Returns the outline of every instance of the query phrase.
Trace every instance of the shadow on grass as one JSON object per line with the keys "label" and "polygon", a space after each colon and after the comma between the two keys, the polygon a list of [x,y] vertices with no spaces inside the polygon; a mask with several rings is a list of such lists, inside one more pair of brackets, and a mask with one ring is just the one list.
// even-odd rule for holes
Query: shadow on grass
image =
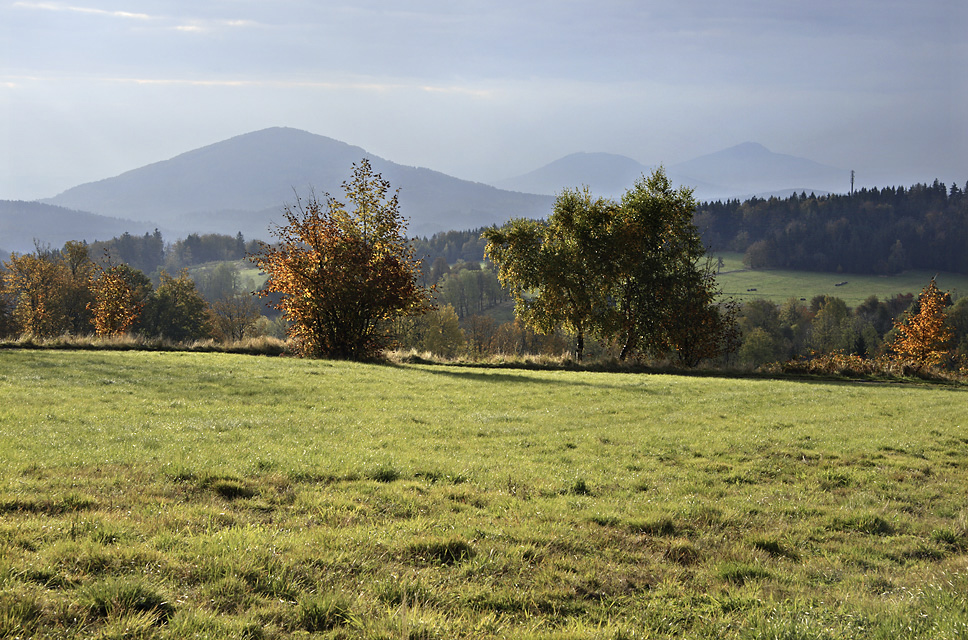
{"label": "shadow on grass", "polygon": [[[539,378],[509,371],[522,371],[610,373],[621,373],[643,375],[670,375],[688,377],[759,381],[779,381],[824,386],[874,386],[934,389],[943,388],[953,391],[968,392],[968,384],[941,380],[910,379],[874,377],[848,377],[832,375],[767,373],[725,369],[683,369],[671,367],[650,367],[643,365],[614,366],[610,364],[569,365],[552,365],[532,363],[481,363],[439,362],[422,360],[417,362],[398,363],[387,361],[377,363],[384,366],[403,367],[414,364],[425,365],[422,370],[428,373],[481,382],[523,382],[556,385],[567,385],[592,388],[627,388],[627,385],[611,384],[604,381],[593,382],[562,378]],[[644,388],[643,393],[651,392]]]}

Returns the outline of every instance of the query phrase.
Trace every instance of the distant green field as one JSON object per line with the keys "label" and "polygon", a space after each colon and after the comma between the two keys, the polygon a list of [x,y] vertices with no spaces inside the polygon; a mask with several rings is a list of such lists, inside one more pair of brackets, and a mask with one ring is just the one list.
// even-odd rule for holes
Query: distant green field
{"label": "distant green field", "polygon": [[780,304],[791,298],[804,299],[808,302],[816,295],[827,295],[839,297],[852,307],[856,306],[873,294],[883,301],[897,294],[919,294],[935,275],[940,288],[951,293],[954,299],[968,294],[968,276],[956,274],[921,271],[910,271],[894,276],[879,276],[776,270],[749,270],[742,265],[742,254],[722,254],[726,265],[716,278],[725,295],[740,301],[756,299],[767,299]]}
{"label": "distant green field", "polygon": [[964,387],[346,363],[218,354],[0,350],[0,638],[417,638],[604,639],[657,638],[776,639],[955,639],[968,633],[968,388]]}

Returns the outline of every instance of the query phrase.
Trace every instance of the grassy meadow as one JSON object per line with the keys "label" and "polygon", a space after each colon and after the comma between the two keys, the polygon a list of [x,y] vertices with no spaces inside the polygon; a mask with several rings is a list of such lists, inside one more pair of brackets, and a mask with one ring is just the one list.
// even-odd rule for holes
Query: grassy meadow
{"label": "grassy meadow", "polygon": [[918,384],[837,382],[334,362],[219,354],[3,350],[0,361],[0,638],[475,638],[550,639],[712,638],[743,639],[953,639],[968,635],[968,387]]}
{"label": "grassy meadow", "polygon": [[717,276],[717,282],[722,289],[724,295],[740,301],[767,299],[779,304],[793,298],[798,300],[802,298],[808,303],[816,295],[827,295],[841,298],[851,307],[856,307],[871,295],[875,295],[881,300],[886,300],[895,295],[910,293],[917,296],[935,275],[939,288],[957,298],[968,295],[968,275],[911,270],[892,276],[884,276],[777,270],[753,270],[745,268],[742,262],[742,253],[723,253],[724,267]]}

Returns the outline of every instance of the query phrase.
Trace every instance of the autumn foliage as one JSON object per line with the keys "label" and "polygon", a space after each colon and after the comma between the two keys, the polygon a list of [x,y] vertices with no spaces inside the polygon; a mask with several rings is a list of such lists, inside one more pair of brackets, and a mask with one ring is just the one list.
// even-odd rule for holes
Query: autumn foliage
{"label": "autumn foliage", "polygon": [[895,323],[896,336],[891,348],[900,358],[911,361],[918,366],[935,366],[943,363],[948,354],[949,346],[953,335],[946,322],[944,309],[951,304],[949,295],[939,290],[933,278],[928,286],[924,288],[919,297],[916,309],[906,314],[902,320]]}
{"label": "autumn foliage", "polygon": [[138,319],[144,306],[144,294],[138,288],[132,276],[132,269],[126,265],[120,264],[98,269],[92,279],[91,288],[94,292],[94,301],[88,304],[88,308],[92,313],[96,336],[118,336],[127,333]]}
{"label": "autumn foliage", "polygon": [[326,194],[322,201],[314,195],[306,202],[300,200],[284,209],[286,224],[276,229],[277,243],[273,245],[263,243],[259,252],[249,258],[269,276],[260,294],[264,297],[276,294],[282,297],[275,307],[286,317],[294,350],[304,356],[364,359],[374,356],[393,341],[388,329],[390,321],[407,315],[424,313],[429,307],[427,291],[417,284],[419,265],[403,235],[404,221],[400,214],[397,194],[389,195],[390,186],[366,159],[354,166],[352,179],[342,185],[351,208]]}

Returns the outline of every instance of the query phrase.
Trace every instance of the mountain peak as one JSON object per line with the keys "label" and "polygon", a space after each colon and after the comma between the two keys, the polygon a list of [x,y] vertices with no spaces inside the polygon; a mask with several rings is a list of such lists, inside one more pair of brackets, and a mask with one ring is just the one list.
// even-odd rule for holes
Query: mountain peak
{"label": "mountain peak", "polygon": [[757,142],[745,142],[740,144],[675,165],[670,169],[698,180],[729,187],[733,194],[728,197],[780,191],[787,189],[844,192],[849,181],[849,172],[803,158],[774,152]]}
{"label": "mountain peak", "polygon": [[351,177],[352,165],[365,157],[372,161],[374,169],[402,191],[401,210],[411,222],[408,232],[426,235],[452,229],[469,229],[502,222],[510,216],[539,217],[545,215],[551,204],[551,198],[528,194],[502,192],[492,187],[460,180],[434,171],[403,166],[375,156],[362,149],[334,139],[293,128],[272,127],[232,137],[111,178],[74,187],[44,202],[85,211],[156,224],[180,232],[243,232],[245,236],[265,238],[271,222],[277,222],[284,205],[298,196],[340,194],[342,183]]}

